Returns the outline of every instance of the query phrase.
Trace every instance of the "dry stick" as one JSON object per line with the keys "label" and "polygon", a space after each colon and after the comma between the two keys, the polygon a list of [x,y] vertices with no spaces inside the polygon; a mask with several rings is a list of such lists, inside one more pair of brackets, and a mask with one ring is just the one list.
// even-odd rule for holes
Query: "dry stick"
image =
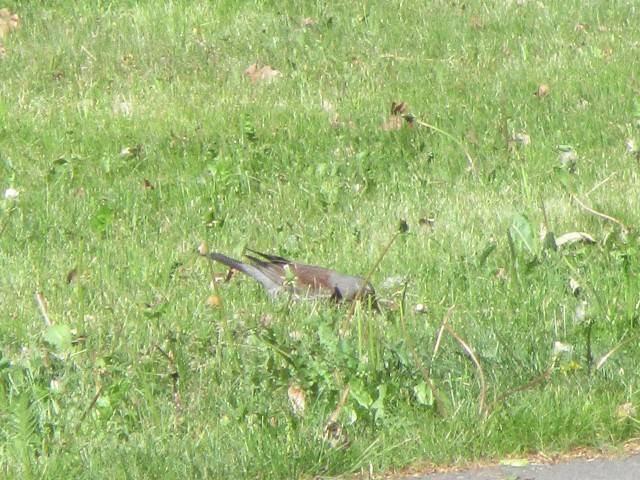
{"label": "dry stick", "polygon": [[541,208],[543,215],[543,224],[546,231],[546,232],[550,232],[551,231],[549,227],[548,217],[547,214],[542,194],[541,192],[539,197]]}
{"label": "dry stick", "polygon": [[449,133],[437,127],[427,123],[418,120],[413,117],[413,121],[418,124],[425,127],[437,132],[445,136],[451,140],[459,146],[464,152],[468,163],[471,169],[475,174],[476,170],[475,165],[471,156],[467,150],[461,142]]}
{"label": "dry stick", "polygon": [[[436,403],[438,411],[443,417],[447,417],[446,409],[441,399],[435,386],[431,380],[429,375],[419,358],[410,337],[407,332],[404,311],[400,314],[400,323],[402,332],[406,343],[423,378],[429,387]],[[445,322],[452,311],[452,306],[447,313],[447,317],[445,317]]]}
{"label": "dry stick", "polygon": [[156,343],[155,347],[161,354],[168,361],[170,365],[172,370],[171,377],[173,381],[173,390],[174,402],[176,406],[176,410],[179,412],[181,409],[181,398],[178,389],[178,384],[179,374],[175,365],[173,358],[166,352]]}
{"label": "dry stick", "polygon": [[332,413],[326,425],[330,425],[336,421],[343,408],[350,390],[350,386],[348,384],[343,390],[338,404],[336,408]]}
{"label": "dry stick", "polygon": [[101,395],[103,391],[103,387],[101,386],[98,390],[96,394],[87,408],[83,413],[78,422],[75,428],[76,433],[78,432],[81,426],[81,425],[88,414],[93,408]]}
{"label": "dry stick", "polygon": [[596,370],[600,369],[604,363],[608,360],[608,358],[620,348],[640,338],[640,334],[631,337],[625,340],[613,348],[608,352],[600,359],[596,365]]}
{"label": "dry stick", "polygon": [[454,308],[456,307],[454,303],[448,310],[444,318],[437,336],[436,341],[434,345],[434,351],[432,355],[432,363],[434,362],[437,355],[445,328],[445,326],[450,318]]}
{"label": "dry stick", "polygon": [[571,198],[582,208],[588,212],[596,216],[612,222],[620,226],[626,234],[630,231],[630,228],[620,221],[615,218],[600,212],[594,210],[586,205],[581,201],[572,193],[570,193]]}
{"label": "dry stick", "polygon": [[50,327],[53,325],[48,315],[46,307],[44,298],[41,293],[42,292],[36,291],[35,293],[35,297],[37,301],[38,305],[43,316],[44,321],[47,326]]}
{"label": "dry stick", "polygon": [[484,413],[484,416],[487,417],[496,404],[503,401],[514,394],[528,389],[540,383],[550,376],[553,372],[556,366],[552,366],[539,377],[526,384],[513,389],[502,394],[492,401],[487,407]]}
{"label": "dry stick", "polygon": [[444,325],[444,327],[456,340],[468,354],[478,370],[480,379],[481,389],[479,400],[479,413],[482,413],[486,396],[486,390],[484,373],[480,363],[475,355],[473,351],[457,334],[449,324]]}
{"label": "dry stick", "polygon": [[400,234],[404,233],[403,229],[398,229],[394,234],[381,253],[366,277],[365,280],[360,287],[355,297],[355,301],[353,301],[349,309],[342,326],[341,333],[341,337],[346,334],[348,325],[355,311],[357,301],[361,298],[365,288],[373,274],[392,245]]}
{"label": "dry stick", "polygon": [[597,184],[585,194],[587,196],[610,180],[618,173],[614,172]]}

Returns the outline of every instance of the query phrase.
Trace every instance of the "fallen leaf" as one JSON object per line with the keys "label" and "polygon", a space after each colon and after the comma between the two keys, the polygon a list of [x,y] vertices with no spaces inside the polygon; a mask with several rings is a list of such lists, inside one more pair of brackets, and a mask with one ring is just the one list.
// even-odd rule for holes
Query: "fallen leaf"
{"label": "fallen leaf", "polygon": [[386,131],[389,131],[400,130],[404,124],[404,121],[402,117],[396,116],[391,116],[388,121],[384,124],[382,128]]}
{"label": "fallen leaf", "polygon": [[556,245],[559,247],[564,245],[568,245],[579,242],[583,242],[588,244],[592,244],[596,243],[595,239],[592,236],[585,232],[570,232],[556,238]]}
{"label": "fallen leaf", "polygon": [[393,115],[397,115],[401,114],[405,112],[408,106],[406,102],[402,102],[398,104],[394,102],[392,102],[391,110],[391,114]]}
{"label": "fallen leaf", "polygon": [[291,406],[293,413],[300,416],[304,414],[306,403],[306,398],[305,393],[299,386],[293,385],[288,388],[288,396]]}
{"label": "fallen leaf", "polygon": [[221,300],[219,296],[217,295],[211,295],[206,299],[205,304],[208,306],[215,308],[219,308],[221,305]]}
{"label": "fallen leaf", "polygon": [[279,77],[283,76],[283,74],[269,65],[258,68],[259,66],[257,62],[247,68],[242,75],[250,78],[252,85],[260,81],[266,81],[271,82],[275,80]]}
{"label": "fallen leaf", "polygon": [[628,403],[619,404],[616,414],[617,417],[623,419],[629,417],[637,417],[637,409],[632,403],[628,402]]}
{"label": "fallen leaf", "polygon": [[569,287],[569,288],[574,296],[578,297],[580,295],[581,289],[580,285],[579,284],[575,279],[571,278],[570,278],[568,283]]}
{"label": "fallen leaf", "polygon": [[493,271],[494,275],[497,279],[505,279],[507,276],[507,272],[505,267],[499,267]]}
{"label": "fallen leaf", "polygon": [[19,15],[16,13],[15,15],[9,8],[2,8],[0,11],[0,38],[4,39],[8,36],[11,30],[18,29],[20,25],[19,22]]}
{"label": "fallen leaf", "polygon": [[521,132],[515,134],[513,140],[516,145],[521,146],[531,145],[531,140],[530,136],[525,133]]}
{"label": "fallen leaf", "polygon": [[470,131],[467,132],[466,137],[467,141],[472,144],[477,145],[479,144],[478,138],[474,132],[470,130]]}
{"label": "fallen leaf", "polygon": [[78,272],[77,268],[74,268],[67,274],[66,279],[66,283],[71,285],[75,285],[77,283],[78,279]]}
{"label": "fallen leaf", "polygon": [[143,184],[143,189],[147,190],[151,190],[155,189],[155,187],[148,179],[144,179]]}
{"label": "fallen leaf", "polygon": [[471,19],[471,25],[477,28],[483,28],[484,26],[484,21],[478,17],[476,16],[472,16]]}
{"label": "fallen leaf", "polygon": [[433,229],[435,226],[435,218],[434,218],[423,217],[419,219],[419,224],[421,227]]}
{"label": "fallen leaf", "polygon": [[350,447],[350,442],[347,434],[343,428],[339,423],[333,421],[326,424],[323,429],[323,438],[330,444],[331,448],[336,449],[346,449]]}
{"label": "fallen leaf", "polygon": [[549,92],[549,87],[545,84],[540,84],[537,89],[534,95],[540,99],[544,98]]}

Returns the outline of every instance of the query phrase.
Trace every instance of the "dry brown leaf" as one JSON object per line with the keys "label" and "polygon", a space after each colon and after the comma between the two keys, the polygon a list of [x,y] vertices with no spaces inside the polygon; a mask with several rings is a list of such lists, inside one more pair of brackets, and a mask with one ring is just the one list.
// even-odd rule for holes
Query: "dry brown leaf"
{"label": "dry brown leaf", "polygon": [[434,229],[435,225],[435,218],[423,217],[419,219],[419,225],[424,228]]}
{"label": "dry brown leaf", "polygon": [[466,135],[466,138],[469,143],[476,145],[478,145],[479,142],[477,137],[475,133],[474,132],[470,130]]}
{"label": "dry brown leaf", "polygon": [[66,279],[66,283],[71,285],[75,285],[77,283],[78,279],[78,272],[77,268],[74,268],[67,274]]}
{"label": "dry brown leaf", "polygon": [[549,87],[545,84],[540,84],[537,89],[534,95],[540,99],[544,98],[549,92]]}
{"label": "dry brown leaf", "polygon": [[472,16],[471,19],[471,25],[477,28],[483,28],[484,26],[484,21],[478,17],[476,16]]}
{"label": "dry brown leaf", "polygon": [[389,131],[400,130],[404,124],[405,123],[403,118],[395,115],[390,117],[388,121],[384,124],[382,128],[387,131]]}
{"label": "dry brown leaf", "polygon": [[579,242],[583,242],[588,244],[592,244],[596,243],[595,239],[592,236],[585,232],[570,232],[556,238],[556,244],[559,248],[564,245],[568,245]]}
{"label": "dry brown leaf", "polygon": [[629,403],[624,403],[619,405],[616,412],[616,417],[621,419],[628,418],[633,418],[637,417],[637,409],[632,403],[628,402]]}
{"label": "dry brown leaf", "polygon": [[288,396],[293,413],[300,416],[304,415],[305,408],[306,404],[306,396],[304,391],[299,387],[295,385],[291,385],[288,390]]}
{"label": "dry brown leaf", "polygon": [[15,15],[9,8],[2,8],[0,11],[0,38],[2,39],[6,38],[11,30],[17,29],[20,27],[19,20],[19,15],[16,13]]}
{"label": "dry brown leaf", "polygon": [[332,449],[340,450],[344,449],[348,449],[350,446],[350,441],[347,434],[342,425],[336,422],[329,422],[324,426],[323,431],[323,437],[329,444]]}
{"label": "dry brown leaf", "polygon": [[392,102],[391,110],[391,114],[394,115],[398,115],[403,114],[406,110],[408,106],[408,104],[404,101],[398,104],[394,102]]}
{"label": "dry brown leaf", "polygon": [[206,300],[205,304],[208,306],[215,308],[219,308],[221,305],[221,300],[219,296],[217,295],[210,295]]}
{"label": "dry brown leaf", "polygon": [[243,73],[243,76],[246,76],[250,78],[252,85],[260,81],[266,81],[271,82],[275,80],[279,77],[283,76],[283,74],[269,65],[258,68],[259,67],[258,63],[253,63],[255,64],[249,66]]}

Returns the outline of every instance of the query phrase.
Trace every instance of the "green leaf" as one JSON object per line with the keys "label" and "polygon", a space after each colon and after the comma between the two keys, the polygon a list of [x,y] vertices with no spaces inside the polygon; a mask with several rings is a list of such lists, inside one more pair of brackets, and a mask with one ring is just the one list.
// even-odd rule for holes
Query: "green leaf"
{"label": "green leaf", "polygon": [[90,225],[92,229],[95,233],[104,233],[109,227],[114,218],[115,210],[107,204],[102,204],[93,216],[90,221]]}
{"label": "green leaf", "polygon": [[360,379],[353,377],[349,383],[350,387],[350,395],[363,407],[368,410],[372,404],[373,400],[371,396]]}
{"label": "green leaf", "polygon": [[553,232],[549,231],[545,234],[545,236],[543,242],[543,249],[546,250],[550,250],[557,251],[557,245],[555,236]]}
{"label": "green leaf", "polygon": [[433,398],[431,390],[425,381],[422,381],[413,387],[413,391],[417,401],[423,405],[433,405]]}
{"label": "green leaf", "polygon": [[480,255],[478,258],[478,266],[484,266],[489,256],[496,250],[497,246],[495,242],[491,241]]}
{"label": "green leaf", "polygon": [[371,410],[375,411],[375,418],[380,419],[384,418],[386,413],[385,408],[384,402],[387,395],[388,386],[386,384],[382,384],[377,387],[378,393],[378,397],[371,405]]}
{"label": "green leaf", "polygon": [[72,333],[70,328],[68,325],[60,324],[48,327],[43,336],[45,341],[53,346],[59,351],[65,351],[70,349],[72,345]]}
{"label": "green leaf", "polygon": [[527,252],[528,254],[535,255],[535,240],[533,230],[528,220],[523,215],[517,214],[513,216],[510,232],[512,238],[515,246],[521,250]]}
{"label": "green leaf", "polygon": [[572,182],[572,178],[570,172],[565,168],[558,166],[554,166],[554,172],[556,176],[560,182],[563,187],[570,189]]}

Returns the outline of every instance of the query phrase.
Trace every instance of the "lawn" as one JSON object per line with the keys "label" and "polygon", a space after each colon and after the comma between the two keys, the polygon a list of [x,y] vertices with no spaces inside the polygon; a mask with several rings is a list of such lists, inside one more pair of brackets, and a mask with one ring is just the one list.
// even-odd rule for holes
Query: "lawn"
{"label": "lawn", "polygon": [[[303,478],[384,474],[431,466],[542,453],[549,455],[578,448],[617,450],[638,437],[640,266],[639,210],[640,110],[638,6],[634,0],[543,2],[520,0],[403,2],[144,2],[123,0],[111,2],[16,2],[0,13],[0,405],[0,476],[6,478]],[[353,274],[370,275],[383,311],[325,302],[272,301],[255,281],[198,255],[206,250],[241,258],[246,247]]]}

